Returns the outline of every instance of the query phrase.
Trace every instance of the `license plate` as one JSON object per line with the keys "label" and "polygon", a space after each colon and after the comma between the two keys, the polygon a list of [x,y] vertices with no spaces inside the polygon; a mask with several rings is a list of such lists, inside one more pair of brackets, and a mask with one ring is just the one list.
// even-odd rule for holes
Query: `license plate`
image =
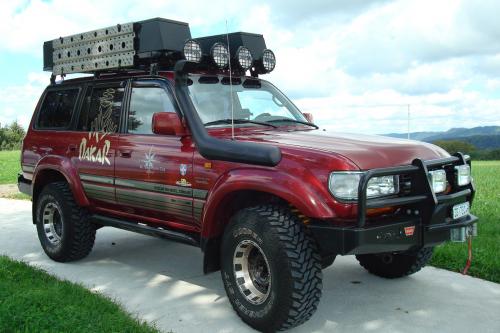
{"label": "license plate", "polygon": [[452,213],[452,215],[453,219],[457,219],[462,217],[468,215],[470,210],[470,203],[468,202],[463,202],[465,203],[458,204],[453,206]]}

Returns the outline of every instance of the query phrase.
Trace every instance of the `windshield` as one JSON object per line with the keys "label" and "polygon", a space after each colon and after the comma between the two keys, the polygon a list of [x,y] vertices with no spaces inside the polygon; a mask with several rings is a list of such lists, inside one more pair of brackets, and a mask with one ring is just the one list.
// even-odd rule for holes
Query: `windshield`
{"label": "windshield", "polygon": [[268,82],[252,78],[233,78],[232,88],[229,83],[229,77],[217,76],[196,76],[192,75],[189,87],[190,96],[197,111],[203,123],[207,126],[229,126],[231,117],[231,98],[232,98],[235,126],[256,126],[269,124],[276,125],[302,125],[307,122],[303,115],[289,99]]}

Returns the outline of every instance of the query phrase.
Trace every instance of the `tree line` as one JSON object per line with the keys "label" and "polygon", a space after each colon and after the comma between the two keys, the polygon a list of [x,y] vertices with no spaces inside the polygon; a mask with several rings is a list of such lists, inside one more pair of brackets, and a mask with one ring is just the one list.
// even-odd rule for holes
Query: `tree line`
{"label": "tree line", "polygon": [[22,141],[26,133],[23,127],[16,121],[15,121],[8,125],[4,125],[3,127],[0,123],[0,150],[17,150],[21,149]]}
{"label": "tree line", "polygon": [[451,154],[457,152],[461,152],[467,154],[471,156],[472,160],[500,160],[500,148],[492,149],[479,149],[472,144],[464,141],[456,140],[437,140],[432,143],[442,148]]}

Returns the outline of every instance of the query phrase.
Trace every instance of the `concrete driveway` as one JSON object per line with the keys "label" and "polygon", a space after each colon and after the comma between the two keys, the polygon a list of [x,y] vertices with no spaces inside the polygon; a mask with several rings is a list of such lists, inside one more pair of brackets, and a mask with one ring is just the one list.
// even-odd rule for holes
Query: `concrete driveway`
{"label": "concrete driveway", "polygon": [[[103,293],[117,300],[130,312],[145,320],[156,323],[161,330],[179,332],[247,332],[251,331],[234,313],[226,297],[219,273],[203,275],[201,265],[202,256],[199,249],[185,245],[114,229],[104,228],[98,231],[94,251],[86,258],[78,262],[62,264],[49,260],[43,252],[37,239],[35,227],[31,223],[31,202],[0,199],[0,253],[38,266],[59,277],[82,283],[92,289]],[[292,331],[297,332],[455,332],[500,332],[500,285],[442,270],[429,267],[410,277],[397,280],[388,280],[375,277],[365,272],[352,257],[340,257],[331,267],[324,271],[323,296],[318,310],[309,322]]]}

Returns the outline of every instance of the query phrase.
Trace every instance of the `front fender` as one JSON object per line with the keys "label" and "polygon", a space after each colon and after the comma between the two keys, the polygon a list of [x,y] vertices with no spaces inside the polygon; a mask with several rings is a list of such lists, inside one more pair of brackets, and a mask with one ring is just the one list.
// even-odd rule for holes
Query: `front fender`
{"label": "front fender", "polygon": [[272,194],[286,201],[295,207],[304,215],[313,218],[326,218],[333,217],[334,213],[321,197],[325,195],[329,195],[327,190],[322,187],[319,182],[307,182],[289,174],[274,170],[269,170],[249,168],[243,169],[232,170],[220,177],[209,194],[205,207],[202,222],[202,237],[207,238],[213,237],[218,235],[224,227],[220,221],[216,221],[216,216],[218,207],[228,196],[239,191],[250,190]]}
{"label": "front fender", "polygon": [[88,206],[89,202],[86,196],[78,174],[70,160],[64,157],[51,155],[46,155],[37,164],[34,171],[32,183],[32,191],[38,179],[39,180],[43,177],[44,171],[51,170],[55,170],[64,176],[72,192],[76,202],[80,206]]}

